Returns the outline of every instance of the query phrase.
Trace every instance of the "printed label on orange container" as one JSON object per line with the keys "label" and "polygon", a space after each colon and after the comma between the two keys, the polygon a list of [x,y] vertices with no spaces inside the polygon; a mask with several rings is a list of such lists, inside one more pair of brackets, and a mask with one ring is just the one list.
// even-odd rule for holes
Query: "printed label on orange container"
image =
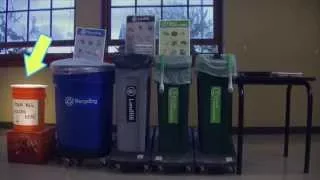
{"label": "printed label on orange container", "polygon": [[39,109],[38,111],[39,101],[37,100],[28,100],[14,99],[13,102],[13,122],[15,125],[28,126],[32,126],[37,125],[39,124],[38,113]]}

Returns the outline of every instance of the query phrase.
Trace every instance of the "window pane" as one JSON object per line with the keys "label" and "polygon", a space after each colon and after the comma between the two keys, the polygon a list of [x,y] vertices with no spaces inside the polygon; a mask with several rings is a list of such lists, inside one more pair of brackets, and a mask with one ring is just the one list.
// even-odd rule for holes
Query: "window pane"
{"label": "window pane", "polygon": [[135,0],[112,0],[112,6],[134,6],[135,4]]}
{"label": "window pane", "polygon": [[0,0],[0,11],[6,11],[6,0]]}
{"label": "window pane", "polygon": [[30,53],[30,51],[27,51],[27,48],[8,48],[7,50],[7,54],[23,54],[27,52]]}
{"label": "window pane", "polygon": [[29,41],[36,41],[41,34],[44,34],[50,36],[50,11],[36,11],[32,12],[31,10],[29,20]]}
{"label": "window pane", "polygon": [[215,0],[190,0],[190,4],[193,5],[213,5]]}
{"label": "window pane", "polygon": [[43,9],[50,8],[50,0],[30,0],[30,9]]}
{"label": "window pane", "polygon": [[8,7],[9,11],[18,10],[27,10],[28,6],[28,0],[8,0]]}
{"label": "window pane", "polygon": [[206,39],[210,38],[210,39],[214,37],[214,30],[213,32],[214,26],[213,28],[214,25],[213,20],[214,22],[213,13],[213,7],[191,7],[190,10],[190,18],[192,22],[191,37],[193,38]]}
{"label": "window pane", "polygon": [[126,17],[130,15],[134,15],[134,8],[112,8],[111,17],[111,38],[114,39],[125,39],[125,33]]}
{"label": "window pane", "polygon": [[121,46],[109,46],[108,49],[108,53],[119,53],[120,47]]}
{"label": "window pane", "polygon": [[187,17],[187,8],[185,7],[164,7],[163,10],[163,19],[186,19]]}
{"label": "window pane", "polygon": [[51,0],[53,1],[53,8],[70,8],[75,6],[75,5],[74,1],[76,0]]}
{"label": "window pane", "polygon": [[74,39],[74,10],[53,10],[52,13],[52,38],[55,40],[70,40]]}
{"label": "window pane", "polygon": [[72,46],[63,46],[61,47],[49,47],[48,49],[48,53],[73,53],[74,47]]}
{"label": "window pane", "polygon": [[11,12],[13,13],[8,13],[8,20],[7,35],[7,39],[9,42],[18,41],[26,41],[27,39],[27,12]]}
{"label": "window pane", "polygon": [[218,53],[218,46],[216,45],[196,45],[195,44],[194,49],[197,52],[195,53],[202,54],[214,54]]}
{"label": "window pane", "polygon": [[5,21],[6,17],[6,13],[0,13],[0,28],[1,26],[0,31],[0,42],[4,42],[5,40],[5,27],[4,29],[5,25],[6,19]]}
{"label": "window pane", "polygon": [[141,5],[155,5],[160,6],[161,4],[161,0],[137,0],[137,4],[138,6]]}
{"label": "window pane", "polygon": [[163,4],[166,5],[187,5],[187,0],[163,0]]}
{"label": "window pane", "polygon": [[158,9],[157,7],[153,8],[149,7],[151,8],[137,8],[137,15],[141,15],[139,16],[143,15],[154,16],[156,17],[156,20],[160,19],[161,15],[161,10],[160,6]]}

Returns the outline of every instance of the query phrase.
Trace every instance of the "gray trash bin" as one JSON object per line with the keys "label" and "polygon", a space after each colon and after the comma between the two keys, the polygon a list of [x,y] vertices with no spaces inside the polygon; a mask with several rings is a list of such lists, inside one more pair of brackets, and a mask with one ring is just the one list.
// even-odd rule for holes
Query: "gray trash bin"
{"label": "gray trash bin", "polygon": [[117,150],[123,152],[144,152],[146,151],[148,136],[148,113],[150,77],[150,66],[153,59],[149,56],[145,55],[131,54],[132,55],[119,56],[114,58],[114,62],[116,65],[115,86],[116,90],[115,95],[116,116],[117,138]]}

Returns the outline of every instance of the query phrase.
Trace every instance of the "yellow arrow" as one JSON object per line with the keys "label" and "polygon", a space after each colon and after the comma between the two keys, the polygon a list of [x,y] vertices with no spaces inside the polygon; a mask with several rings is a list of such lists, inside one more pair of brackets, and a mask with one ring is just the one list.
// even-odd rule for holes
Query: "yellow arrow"
{"label": "yellow arrow", "polygon": [[46,54],[48,49],[50,46],[52,42],[52,38],[49,37],[41,34],[35,46],[31,55],[27,55],[27,54],[24,55],[24,59],[25,69],[27,77],[31,76],[32,75],[41,70],[47,66],[47,64],[43,63],[43,60]]}

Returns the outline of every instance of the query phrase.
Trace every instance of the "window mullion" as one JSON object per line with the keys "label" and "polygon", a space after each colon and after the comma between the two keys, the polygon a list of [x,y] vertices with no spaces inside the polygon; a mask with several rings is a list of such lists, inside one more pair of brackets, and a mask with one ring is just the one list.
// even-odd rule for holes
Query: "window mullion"
{"label": "window mullion", "polygon": [[49,31],[50,37],[52,37],[52,30],[53,26],[52,23],[53,25],[52,21],[53,7],[53,0],[50,0],[50,22],[49,27],[50,25],[49,29],[50,33]]}
{"label": "window mullion", "polygon": [[7,41],[7,35],[8,21],[8,7],[9,3],[7,2],[10,0],[6,0],[6,11],[5,15],[6,17],[5,28],[4,32],[5,38],[5,44]]}
{"label": "window mullion", "polygon": [[164,4],[163,0],[161,0],[161,6],[160,4],[161,8],[161,13],[160,18],[163,19],[163,4]]}
{"label": "window mullion", "polygon": [[135,16],[137,16],[137,0],[135,0]]}
{"label": "window mullion", "polygon": [[190,0],[187,0],[187,19],[191,18],[190,17],[190,12],[189,14],[190,8]]}
{"label": "window mullion", "polygon": [[27,37],[26,41],[29,41],[29,33],[30,29],[29,31],[30,25],[29,26],[30,12],[30,0],[28,0],[27,13]]}

